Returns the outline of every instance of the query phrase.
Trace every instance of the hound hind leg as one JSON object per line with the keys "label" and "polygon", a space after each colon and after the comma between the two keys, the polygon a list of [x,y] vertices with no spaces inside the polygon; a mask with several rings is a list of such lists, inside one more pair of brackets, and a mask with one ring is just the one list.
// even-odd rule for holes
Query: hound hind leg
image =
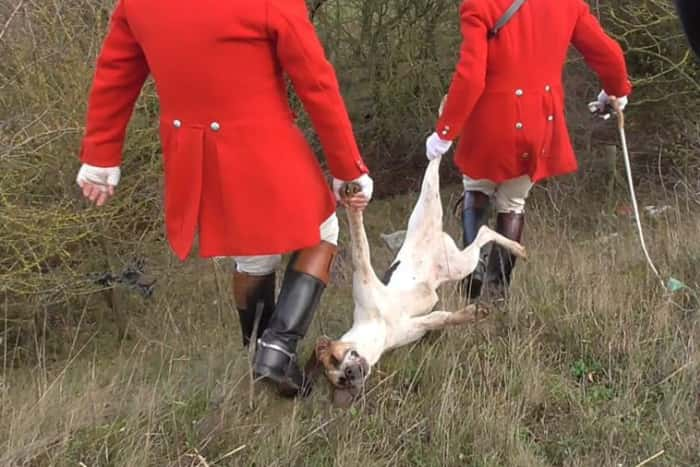
{"label": "hound hind leg", "polygon": [[480,229],[474,242],[465,249],[464,252],[473,246],[480,249],[488,243],[493,242],[503,247],[516,256],[523,258],[527,257],[526,248],[517,242],[509,239],[497,232],[483,225]]}
{"label": "hound hind leg", "polygon": [[435,311],[425,316],[413,318],[412,321],[415,326],[422,331],[428,331],[439,330],[451,326],[456,326],[476,322],[488,316],[489,312],[488,308],[480,304],[471,304],[455,312],[439,311]]}

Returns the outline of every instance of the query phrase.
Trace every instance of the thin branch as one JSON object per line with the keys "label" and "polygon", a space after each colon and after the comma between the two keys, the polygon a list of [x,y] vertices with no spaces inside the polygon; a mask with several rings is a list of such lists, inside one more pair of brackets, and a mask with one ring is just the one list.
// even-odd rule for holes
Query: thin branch
{"label": "thin branch", "polygon": [[643,461],[635,466],[637,467],[641,467],[647,464],[661,456],[665,453],[665,450],[661,450],[652,456]]}
{"label": "thin branch", "polygon": [[315,0],[312,5],[311,7],[310,14],[311,21],[315,20],[315,16],[318,11],[323,5],[328,0]]}
{"label": "thin branch", "polygon": [[0,31],[0,40],[1,42],[3,38],[10,26],[10,25],[14,18],[22,7],[24,3],[24,0],[21,0],[12,12],[9,17]]}

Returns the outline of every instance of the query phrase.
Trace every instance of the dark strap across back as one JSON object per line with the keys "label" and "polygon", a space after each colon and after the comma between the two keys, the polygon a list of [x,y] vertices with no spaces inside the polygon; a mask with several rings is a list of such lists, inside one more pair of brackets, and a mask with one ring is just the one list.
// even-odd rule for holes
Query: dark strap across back
{"label": "dark strap across back", "polygon": [[515,0],[513,3],[503,15],[496,23],[494,27],[489,31],[488,35],[488,39],[492,39],[496,37],[501,29],[507,24],[520,9],[526,0]]}

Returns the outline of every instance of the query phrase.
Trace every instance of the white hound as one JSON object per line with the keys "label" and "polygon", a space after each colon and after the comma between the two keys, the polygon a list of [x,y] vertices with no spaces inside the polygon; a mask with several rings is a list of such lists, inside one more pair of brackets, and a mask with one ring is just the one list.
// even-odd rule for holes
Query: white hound
{"label": "white hound", "polygon": [[460,251],[451,237],[443,231],[443,212],[440,194],[439,171],[440,158],[430,162],[425,173],[419,198],[409,220],[404,242],[385,278],[385,283],[378,278],[371,265],[370,250],[361,211],[348,210],[352,249],[354,314],[352,328],[336,341],[320,338],[307,368],[311,378],[322,368],[337,392],[344,392],[346,400],[359,394],[372,368],[386,351],[411,343],[421,338],[428,331],[475,321],[484,314],[484,309],[472,304],[454,312],[432,310],[438,302],[437,288],[445,282],[461,280],[473,272],[478,263],[482,247],[493,241],[520,257],[525,257],[525,250],[520,244],[506,238],[487,227],[482,227],[473,243]]}

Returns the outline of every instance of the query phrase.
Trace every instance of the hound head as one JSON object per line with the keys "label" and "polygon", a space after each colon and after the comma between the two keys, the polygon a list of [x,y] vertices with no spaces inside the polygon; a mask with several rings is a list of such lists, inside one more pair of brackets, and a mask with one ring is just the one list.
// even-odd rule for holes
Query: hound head
{"label": "hound head", "polygon": [[314,352],[314,356],[318,365],[323,368],[326,377],[334,389],[333,398],[337,405],[348,405],[355,397],[361,393],[364,383],[370,372],[370,364],[354,348],[353,344],[337,341],[332,341],[322,336],[317,342]]}

